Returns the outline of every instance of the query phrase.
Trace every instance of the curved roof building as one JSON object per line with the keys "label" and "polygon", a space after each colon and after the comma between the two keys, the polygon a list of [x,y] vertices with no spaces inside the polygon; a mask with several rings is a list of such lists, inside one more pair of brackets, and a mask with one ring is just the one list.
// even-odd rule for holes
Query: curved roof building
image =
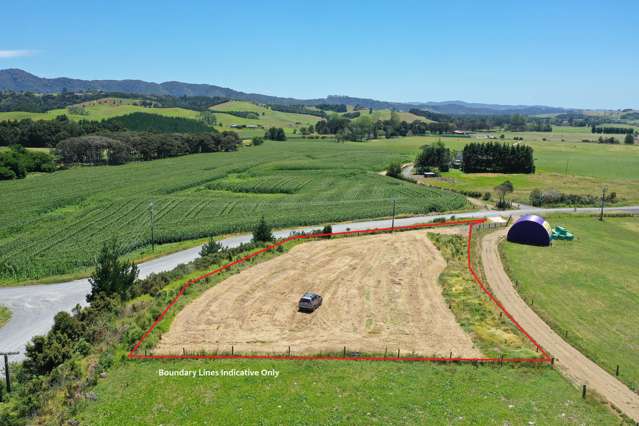
{"label": "curved roof building", "polygon": [[512,242],[531,245],[542,246],[550,246],[552,231],[548,222],[542,217],[535,215],[525,215],[518,219],[511,227],[507,235],[507,240]]}

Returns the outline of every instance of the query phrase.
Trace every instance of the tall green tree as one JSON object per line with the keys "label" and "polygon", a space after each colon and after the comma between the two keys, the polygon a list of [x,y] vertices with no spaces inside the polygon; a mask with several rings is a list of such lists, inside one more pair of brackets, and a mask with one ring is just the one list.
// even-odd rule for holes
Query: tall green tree
{"label": "tall green tree", "polygon": [[272,229],[270,225],[266,221],[263,216],[253,231],[253,235],[252,242],[267,242],[272,241],[275,239],[272,233]]}
{"label": "tall green tree", "polygon": [[108,296],[118,295],[123,300],[128,297],[128,293],[137,278],[139,270],[134,263],[119,260],[120,250],[117,240],[113,239],[104,243],[96,262],[96,266],[94,271],[89,278],[89,282],[91,286],[91,292],[87,297],[87,301],[91,302],[101,295]]}
{"label": "tall green tree", "polygon": [[423,173],[430,170],[432,167],[436,167],[441,171],[448,171],[449,166],[451,159],[450,149],[445,146],[442,142],[437,142],[433,144],[423,146],[421,151],[416,158],[415,165],[418,173]]}

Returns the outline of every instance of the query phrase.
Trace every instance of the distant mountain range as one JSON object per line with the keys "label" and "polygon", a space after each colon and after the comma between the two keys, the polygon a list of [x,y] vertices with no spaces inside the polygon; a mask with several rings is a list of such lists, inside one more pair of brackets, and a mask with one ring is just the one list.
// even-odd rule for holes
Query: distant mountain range
{"label": "distant mountain range", "polygon": [[220,97],[236,100],[243,100],[266,104],[289,105],[293,104],[314,105],[325,103],[334,104],[348,104],[377,109],[393,108],[400,111],[407,111],[412,108],[423,109],[445,114],[512,114],[517,113],[526,115],[560,113],[571,111],[560,107],[539,106],[483,104],[458,101],[405,103],[382,101],[372,99],[333,95],[318,99],[295,99],[243,92],[210,84],[193,84],[174,81],[156,83],[139,80],[85,80],[66,78],[42,78],[20,69],[0,69],[0,91],[47,93],[59,93],[63,91],[79,92],[96,91],[146,95],[193,96]]}

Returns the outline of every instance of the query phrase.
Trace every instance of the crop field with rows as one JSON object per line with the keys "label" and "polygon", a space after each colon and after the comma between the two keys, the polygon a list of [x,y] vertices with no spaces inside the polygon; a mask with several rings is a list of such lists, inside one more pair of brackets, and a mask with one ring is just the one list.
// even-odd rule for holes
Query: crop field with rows
{"label": "crop field with rows", "polygon": [[466,202],[462,196],[436,188],[431,188],[379,175],[389,162],[412,160],[416,151],[414,147],[402,148],[390,142],[386,144],[336,143],[332,141],[290,140],[286,142],[269,142],[257,147],[246,147],[237,152],[202,154],[116,166],[80,167],[47,175],[33,175],[23,180],[0,182],[0,283],[21,282],[82,270],[92,265],[94,258],[104,241],[116,236],[129,252],[149,245],[151,241],[150,211],[153,204],[156,243],[165,243],[229,233],[249,231],[262,216],[275,227],[318,224],[391,215],[393,198],[397,200],[397,214],[419,214],[464,208]]}

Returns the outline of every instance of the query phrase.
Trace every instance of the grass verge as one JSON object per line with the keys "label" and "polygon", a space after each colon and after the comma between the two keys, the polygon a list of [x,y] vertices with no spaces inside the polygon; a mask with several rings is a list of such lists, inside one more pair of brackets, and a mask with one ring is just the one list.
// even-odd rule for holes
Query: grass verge
{"label": "grass verge", "polygon": [[[501,312],[475,282],[468,270],[467,261],[467,238],[457,235],[429,233],[428,236],[445,258],[447,262],[446,268],[439,278],[444,296],[459,323],[486,356],[496,358],[502,355],[506,358],[538,358],[539,354],[528,340]],[[479,238],[475,236],[473,240]]]}

